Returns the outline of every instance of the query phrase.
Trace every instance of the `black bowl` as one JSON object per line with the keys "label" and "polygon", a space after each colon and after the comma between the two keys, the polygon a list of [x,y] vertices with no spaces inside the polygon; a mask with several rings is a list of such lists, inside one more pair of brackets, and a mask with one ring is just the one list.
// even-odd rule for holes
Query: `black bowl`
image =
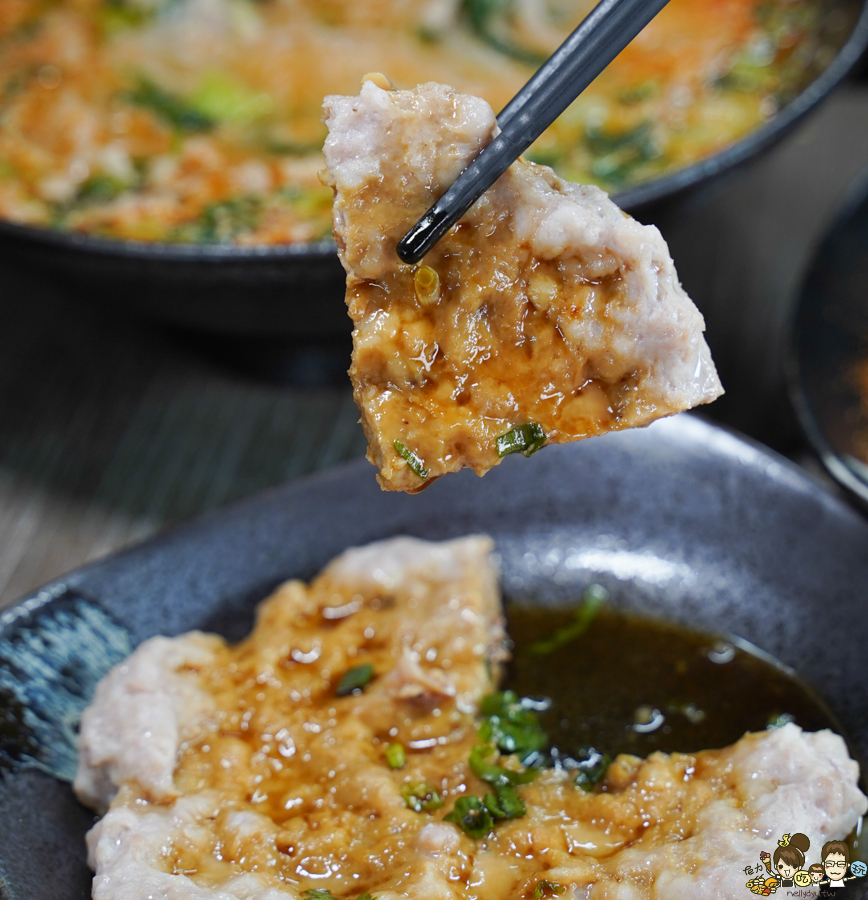
{"label": "black bowl", "polygon": [[830,474],[864,503],[868,505],[868,417],[863,412],[854,376],[857,364],[868,364],[868,174],[866,170],[850,190],[843,208],[815,255],[793,313],[786,363],[791,398],[804,432]]}
{"label": "black bowl", "polygon": [[[94,816],[77,803],[69,786],[52,775],[74,772],[73,727],[99,676],[133,645],[157,633],[174,634],[199,627],[237,640],[251,627],[254,605],[284,578],[310,578],[334,555],[350,546],[404,533],[436,540],[486,531],[496,540],[505,595],[524,603],[573,603],[588,583],[603,583],[617,606],[712,632],[737,634],[791,666],[827,700],[857,758],[868,759],[868,685],[865,675],[868,522],[787,461],[690,416],[679,416],[644,428],[544,450],[530,459],[511,458],[480,480],[468,471],[445,478],[417,497],[380,492],[371,465],[361,460],[241,503],[120,555],[68,575],[0,615],[0,896],[5,900],[83,900],[91,894],[83,837]],[[860,878],[849,896],[866,898],[866,881]],[[15,756],[30,758],[30,766],[8,765]]]}
{"label": "black bowl", "polygon": [[[63,282],[77,293],[123,309],[144,313],[166,323],[237,335],[323,337],[350,333],[350,325],[343,306],[344,278],[333,242],[254,247],[223,245],[185,245],[115,241],[0,221],[0,261],[27,266]],[[829,0],[823,20],[829,30],[824,43],[837,51],[830,63],[775,117],[734,144],[693,165],[612,196],[623,209],[652,218],[660,205],[672,203],[768,150],[837,86],[859,59],[868,44],[868,0]],[[851,23],[849,30],[840,26],[842,21]]]}

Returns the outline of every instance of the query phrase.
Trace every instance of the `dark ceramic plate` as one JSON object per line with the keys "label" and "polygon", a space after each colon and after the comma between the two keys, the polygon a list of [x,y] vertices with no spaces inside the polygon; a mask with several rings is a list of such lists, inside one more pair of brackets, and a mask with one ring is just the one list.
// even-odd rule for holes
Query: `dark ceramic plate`
{"label": "dark ceramic plate", "polygon": [[828,470],[838,481],[868,504],[868,418],[863,411],[855,376],[857,364],[868,366],[868,172],[864,172],[849,194],[848,200],[814,258],[795,309],[788,352],[788,376],[791,393],[802,427]]}
{"label": "dark ceramic plate", "polygon": [[[859,756],[868,759],[868,688],[864,651],[868,644],[868,523],[787,462],[695,418],[680,416],[645,429],[548,449],[530,459],[512,458],[480,480],[468,472],[443,479],[419,496],[383,494],[375,484],[372,467],[363,460],[256,498],[56,582],[0,618],[0,689],[6,693],[6,716],[0,731],[8,769],[0,780],[0,896],[5,900],[84,900],[90,893],[83,838],[93,816],[77,804],[68,785],[47,773],[71,770],[70,738],[77,713],[102,671],[132,645],[152,635],[204,627],[237,639],[251,627],[253,605],[281,580],[291,576],[308,578],[345,547],[401,533],[436,539],[486,531],[496,539],[506,595],[544,604],[572,600],[591,580],[606,585],[622,606],[701,629],[738,634],[797,669],[827,700]],[[9,767],[14,756],[37,761],[24,768]]]}
{"label": "dark ceramic plate", "polygon": [[[0,221],[0,259],[55,277],[78,294],[105,302],[111,307],[138,312],[175,325],[224,333],[259,337],[288,336],[308,338],[348,334],[351,326],[343,304],[344,277],[333,242],[255,247],[135,243],[88,237]],[[773,145],[836,87],[859,59],[868,44],[868,0],[826,0],[823,13],[824,39],[834,58],[773,119],[715,155],[673,173],[637,186],[613,197],[624,209],[653,221],[656,209],[689,193],[750,160]]]}

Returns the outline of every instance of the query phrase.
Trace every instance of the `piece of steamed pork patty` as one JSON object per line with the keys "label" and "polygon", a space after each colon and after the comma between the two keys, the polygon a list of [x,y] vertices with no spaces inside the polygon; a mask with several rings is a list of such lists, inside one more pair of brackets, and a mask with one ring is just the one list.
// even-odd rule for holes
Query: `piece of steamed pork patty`
{"label": "piece of steamed pork patty", "polygon": [[417,266],[402,264],[396,253],[397,242],[497,132],[494,112],[486,102],[431,82],[411,91],[387,91],[368,80],[357,97],[331,96],[325,102],[327,169],[335,191],[334,231],[347,277],[347,303],[354,326],[354,350],[350,373],[372,461],[383,489],[417,491],[439,476],[468,466],[482,475],[510,452],[532,453],[545,443],[559,443],[635,426],[715,399],[723,391],[703,335],[704,319],[680,285],[665,242],[656,227],[642,225],[620,211],[598,187],[568,183],[548,168],[519,159]]}
{"label": "piece of steamed pork patty", "polygon": [[592,792],[585,792],[568,768],[545,768],[532,779],[525,765],[541,734],[533,713],[495,690],[506,639],[488,538],[475,537],[438,544],[403,537],[345,552],[308,586],[290,581],[260,606],[252,636],[235,646],[202,634],[150,639],[103,679],[82,721],[77,793],[104,814],[87,836],[94,900],[356,900],[366,894],[381,900],[517,900],[564,895],[564,900],[728,900],[748,894],[744,866],[796,825],[818,844],[847,835],[868,805],[857,785],[859,772],[840,737],[828,731],[806,734],[794,725],[747,736],[730,748],[700,753],[618,757]]}

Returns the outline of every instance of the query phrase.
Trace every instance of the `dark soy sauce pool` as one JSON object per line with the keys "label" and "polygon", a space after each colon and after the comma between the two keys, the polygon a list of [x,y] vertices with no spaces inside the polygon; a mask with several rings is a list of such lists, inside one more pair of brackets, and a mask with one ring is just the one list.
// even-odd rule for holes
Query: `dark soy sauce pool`
{"label": "dark soy sauce pool", "polygon": [[643,757],[656,750],[689,752],[731,745],[749,731],[763,731],[771,724],[792,720],[808,732],[825,728],[842,731],[821,700],[785,667],[739,646],[738,640],[703,634],[659,621],[602,608],[582,635],[546,655],[533,655],[528,648],[575,621],[575,608],[547,608],[507,605],[508,630],[514,644],[513,659],[508,666],[505,685],[522,696],[550,698],[552,706],[539,714],[552,746],[570,756],[589,746],[607,754],[630,753]]}

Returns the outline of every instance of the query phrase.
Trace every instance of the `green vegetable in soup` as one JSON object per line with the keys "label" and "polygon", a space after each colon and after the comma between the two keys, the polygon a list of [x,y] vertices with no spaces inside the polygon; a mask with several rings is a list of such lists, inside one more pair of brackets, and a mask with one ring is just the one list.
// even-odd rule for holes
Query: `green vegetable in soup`
{"label": "green vegetable in soup", "polygon": [[593,622],[608,596],[608,592],[601,585],[591,585],[585,592],[582,603],[576,608],[572,622],[568,625],[558,629],[545,639],[536,642],[528,648],[528,653],[535,655],[547,655],[572,642],[585,633]]}
{"label": "green vegetable in soup", "polygon": [[76,205],[97,204],[105,203],[115,199],[130,188],[130,183],[110,175],[97,173],[88,178],[80,187],[75,199]]}
{"label": "green vegetable in soup", "polygon": [[104,36],[110,37],[119,32],[141,28],[150,24],[161,14],[184,1],[182,0],[151,0],[151,2],[136,2],[136,0],[104,0],[97,14],[97,21]]}
{"label": "green vegetable in soup", "polygon": [[659,86],[656,82],[648,80],[631,86],[622,90],[618,95],[618,100],[625,105],[636,105],[659,94]]}
{"label": "green vegetable in soup", "polygon": [[274,104],[270,94],[252,89],[237,79],[223,72],[215,71],[203,76],[196,90],[189,100],[191,108],[208,119],[213,121],[238,125],[247,125],[271,113]]}
{"label": "green vegetable in soup", "polygon": [[250,233],[258,226],[263,212],[264,204],[262,198],[254,195],[243,195],[207,205],[195,220],[178,226],[173,233],[172,240],[179,242],[218,243],[229,243],[246,233]]}
{"label": "green vegetable in soup", "polygon": [[124,99],[130,103],[148,109],[169,125],[181,132],[187,133],[206,132],[211,131],[217,124],[216,119],[199,110],[187,100],[178,95],[164,89],[148,78],[142,77],[134,88],[123,95]]}
{"label": "green vegetable in soup", "polygon": [[499,52],[516,60],[534,66],[540,66],[547,58],[546,54],[522,46],[515,42],[511,34],[510,24],[515,0],[462,0],[462,11],[473,33],[486,44]]}
{"label": "green vegetable in soup", "polygon": [[642,166],[661,157],[661,153],[654,140],[651,121],[644,121],[628,131],[610,132],[593,127],[585,128],[585,144],[595,158],[590,167],[590,174],[610,186],[619,186],[634,179]]}

